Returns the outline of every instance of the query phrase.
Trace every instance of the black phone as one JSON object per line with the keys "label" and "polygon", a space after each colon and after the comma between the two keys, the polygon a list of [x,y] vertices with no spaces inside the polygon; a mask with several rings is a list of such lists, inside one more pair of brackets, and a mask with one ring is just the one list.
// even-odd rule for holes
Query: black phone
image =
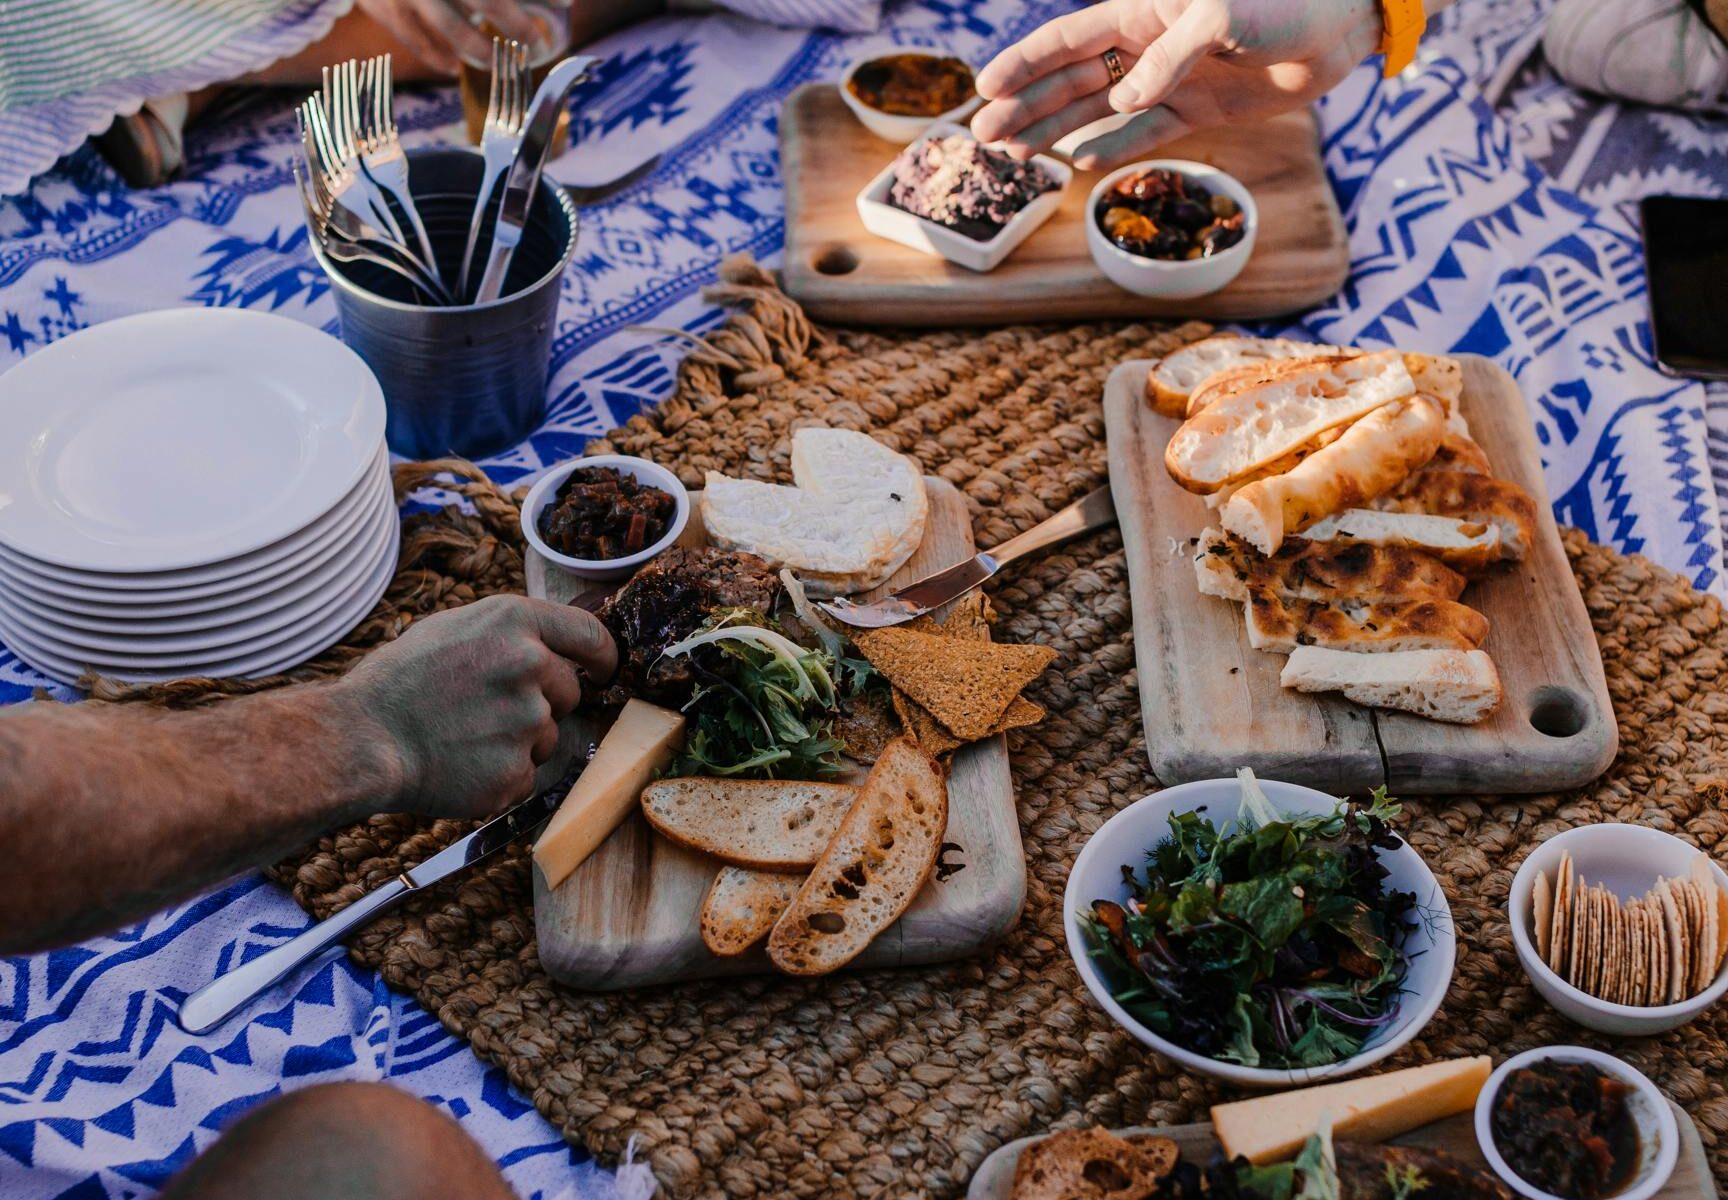
{"label": "black phone", "polygon": [[1640,208],[1656,358],[1663,367],[1678,375],[1728,379],[1728,199],[1664,196],[1645,197]]}

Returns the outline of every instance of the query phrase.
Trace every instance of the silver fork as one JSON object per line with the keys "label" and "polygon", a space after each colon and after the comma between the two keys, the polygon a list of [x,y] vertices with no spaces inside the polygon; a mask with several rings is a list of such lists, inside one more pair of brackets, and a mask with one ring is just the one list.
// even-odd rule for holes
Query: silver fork
{"label": "silver fork", "polygon": [[528,104],[532,91],[527,46],[514,40],[494,39],[492,50],[492,72],[488,108],[481,145],[484,162],[482,182],[476,198],[456,290],[458,296],[467,297],[472,264],[484,216],[499,177],[510,167],[522,144]]}
{"label": "silver fork", "polygon": [[[391,55],[385,54],[370,58],[360,65],[351,89],[356,107],[356,136],[359,159],[365,172],[375,184],[394,199],[411,223],[425,264],[436,273],[437,264],[429,239],[409,188],[409,164],[400,140],[394,116]],[[346,64],[351,73],[355,73],[356,63]]]}
{"label": "silver fork", "polygon": [[304,168],[298,159],[290,162],[310,232],[327,256],[341,262],[368,261],[406,278],[439,305],[453,303],[447,289],[438,278],[429,274],[402,247],[344,205],[338,204],[323,172],[316,165],[318,153],[315,119],[309,119],[317,107],[310,102],[298,111],[308,164]]}
{"label": "silver fork", "polygon": [[350,61],[323,68],[322,106],[329,133],[328,142],[344,172],[353,178],[337,194],[339,201],[363,217],[381,226],[406,247],[406,237],[376,180],[366,171],[360,145],[360,111],[357,62]]}

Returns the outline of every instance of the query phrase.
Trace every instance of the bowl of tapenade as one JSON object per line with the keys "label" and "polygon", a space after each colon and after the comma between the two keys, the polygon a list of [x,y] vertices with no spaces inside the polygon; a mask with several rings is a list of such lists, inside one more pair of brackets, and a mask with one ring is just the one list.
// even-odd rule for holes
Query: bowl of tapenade
{"label": "bowl of tapenade", "polygon": [[546,559],[583,578],[599,580],[623,578],[675,542],[688,522],[690,511],[689,493],[669,469],[633,456],[610,455],[576,459],[552,469],[533,486],[523,504],[521,521],[525,537]]}
{"label": "bowl of tapenade", "polygon": [[1618,1058],[1582,1046],[1541,1047],[1512,1057],[1492,1074],[1480,1093],[1475,1110],[1475,1131],[1482,1153],[1501,1180],[1527,1200],[1649,1200],[1665,1185],[1677,1164],[1679,1136],[1672,1106],[1648,1078]]}
{"label": "bowl of tapenade", "polygon": [[1184,160],[1156,160],[1128,165],[1108,175],[1093,188],[1087,207],[1086,236],[1091,255],[1104,274],[1120,287],[1143,296],[1185,300],[1219,290],[1234,280],[1250,258],[1258,226],[1257,208],[1249,191],[1235,178],[1207,164]]}
{"label": "bowl of tapenade", "polygon": [[915,139],[935,121],[961,122],[981,104],[972,68],[961,59],[929,51],[897,50],[852,62],[842,76],[838,87],[843,100],[867,129],[882,139],[903,144]]}

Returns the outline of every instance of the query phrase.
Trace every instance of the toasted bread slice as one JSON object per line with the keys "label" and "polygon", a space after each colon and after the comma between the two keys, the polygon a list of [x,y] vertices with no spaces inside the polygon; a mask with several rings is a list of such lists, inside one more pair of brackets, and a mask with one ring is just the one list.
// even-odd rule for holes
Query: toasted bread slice
{"label": "toasted bread slice", "polygon": [[1370,506],[1383,511],[1427,514],[1492,525],[1499,531],[1502,558],[1521,560],[1532,545],[1537,514],[1534,499],[1515,483],[1465,471],[1424,470],[1415,474],[1398,492],[1380,498]]}
{"label": "toasted bread slice", "polygon": [[787,487],[708,472],[700,505],[701,517],[711,543],[722,548],[754,552],[777,568],[790,567],[801,579],[809,596],[830,596],[869,589],[883,582],[914,553],[922,540],[928,516],[928,501],[920,469],[911,459],[859,432],[814,427],[797,430],[792,439],[791,467],[795,486]]}
{"label": "toasted bread slice", "polygon": [[1305,692],[1338,691],[1350,700],[1367,706],[1403,710],[1435,720],[1465,724],[1475,723],[1490,715],[1500,702],[1503,691],[1491,657],[1482,650],[1412,650],[1394,653],[1359,653],[1316,646],[1299,646],[1292,652],[1281,673],[1281,685]]}
{"label": "toasted bread slice", "polygon": [[658,833],[679,844],[711,855],[730,865],[770,871],[807,871],[818,860],[857,796],[857,786],[842,783],[748,780],[728,778],[684,777],[653,781],[640,796],[641,810]]}
{"label": "toasted bread slice", "polygon": [[1171,1139],[1140,1138],[1128,1140],[1101,1128],[1057,1132],[1027,1146],[1018,1160],[1008,1200],[1143,1200],[1156,1194],[1160,1182],[1174,1168],[1180,1149]]}
{"label": "toasted bread slice", "polygon": [[821,975],[837,969],[859,954],[910,905],[934,867],[947,825],[948,799],[946,782],[937,761],[908,738],[892,741],[872,768],[853,806],[821,858],[769,936],[768,955],[777,968],[794,975]]}
{"label": "toasted bread slice", "polygon": [[1401,356],[1391,351],[1306,365],[1270,382],[1249,386],[1223,397],[1183,423],[1166,445],[1165,464],[1173,479],[1186,490],[1204,494],[1241,479],[1307,445],[1324,432],[1354,422],[1380,406],[1415,394],[1415,387]]}
{"label": "toasted bread slice", "polygon": [[1399,601],[1456,600],[1466,586],[1466,579],[1429,554],[1399,546],[1377,546],[1362,542],[1316,542],[1301,538],[1288,539],[1276,554],[1266,557],[1214,526],[1201,533],[1194,562],[1201,593],[1246,603],[1251,585],[1269,589],[1290,600],[1330,600]]}
{"label": "toasted bread slice", "polygon": [[1316,365],[1339,362],[1358,356],[1361,352],[1352,350],[1347,352],[1319,354],[1249,363],[1218,372],[1206,380],[1189,395],[1184,415],[1191,418],[1216,401],[1248,387],[1269,383]]}
{"label": "toasted bread slice", "polygon": [[1431,459],[1444,433],[1444,416],[1439,402],[1422,394],[1384,405],[1347,427],[1337,440],[1309,455],[1288,472],[1247,484],[1234,494],[1222,511],[1222,526],[1264,554],[1275,553],[1287,535],[1296,533],[1323,518],[1349,508],[1359,507],[1399,486],[1417,468]]}
{"label": "toasted bread slice", "polygon": [[1492,525],[1418,513],[1398,513],[1364,509],[1351,509],[1313,524],[1302,535],[1313,541],[1352,541],[1384,546],[1399,546],[1424,551],[1466,575],[1481,572],[1502,558],[1499,529]]}
{"label": "toasted bread slice", "polygon": [[729,866],[722,868],[706,893],[700,912],[699,924],[703,942],[712,953],[722,957],[730,957],[742,953],[765,937],[791,903],[803,883],[803,876],[751,870]]}
{"label": "toasted bread slice", "polygon": [[1335,601],[1287,600],[1268,588],[1250,588],[1245,613],[1250,644],[1258,649],[1286,654],[1301,646],[1319,646],[1363,652],[1391,652],[1422,649],[1476,649],[1488,633],[1488,620],[1474,609],[1452,600],[1370,602],[1357,600]]}
{"label": "toasted bread slice", "polygon": [[1146,391],[1149,405],[1161,415],[1178,418],[1184,415],[1190,394],[1208,379],[1219,372],[1248,364],[1286,358],[1298,358],[1321,354],[1353,352],[1345,348],[1281,338],[1255,338],[1232,335],[1216,335],[1189,344],[1157,361],[1149,372]]}

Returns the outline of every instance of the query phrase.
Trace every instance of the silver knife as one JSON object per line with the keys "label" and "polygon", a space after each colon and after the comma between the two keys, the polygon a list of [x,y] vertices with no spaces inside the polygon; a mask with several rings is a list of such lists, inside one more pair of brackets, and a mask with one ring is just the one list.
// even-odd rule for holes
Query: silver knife
{"label": "silver knife", "polygon": [[1111,525],[1117,520],[1110,490],[1107,485],[1070,504],[1040,524],[993,548],[908,586],[876,602],[860,605],[842,597],[816,605],[830,616],[846,624],[863,628],[878,628],[904,623],[961,597],[991,578],[1010,562],[1070,538]]}
{"label": "silver knife", "polygon": [[521,238],[531,203],[548,156],[567,93],[599,59],[594,56],[575,56],[561,61],[551,69],[534,96],[522,141],[508,172],[486,264],[473,303],[486,303],[498,298],[514,251]]}
{"label": "silver knife", "polygon": [[178,1022],[188,1033],[203,1034],[219,1025],[310,960],[411,893],[450,876],[491,855],[518,838],[539,829],[557,809],[584,764],[580,759],[576,767],[553,785],[542,790],[326,920],[315,925],[289,941],[238,966],[186,998],[179,1009]]}

